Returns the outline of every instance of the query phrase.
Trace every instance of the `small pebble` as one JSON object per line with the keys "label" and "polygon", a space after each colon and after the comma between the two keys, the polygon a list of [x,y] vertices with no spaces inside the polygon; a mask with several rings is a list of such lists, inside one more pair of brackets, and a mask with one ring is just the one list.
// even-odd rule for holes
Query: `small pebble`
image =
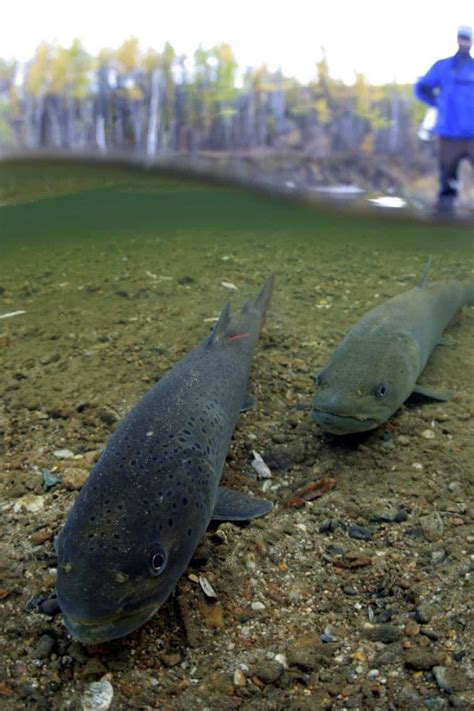
{"label": "small pebble", "polygon": [[53,352],[48,354],[43,355],[40,359],[40,363],[43,365],[48,365],[59,361],[60,359],[60,354],[57,352]]}
{"label": "small pebble", "polygon": [[233,677],[233,683],[235,687],[241,688],[245,687],[246,683],[246,677],[242,670],[238,669],[237,668],[234,672]]}
{"label": "small pebble", "polygon": [[417,692],[414,688],[410,687],[403,687],[400,691],[398,702],[405,705],[401,708],[412,709],[418,708],[419,704],[419,696]]}
{"label": "small pebble", "polygon": [[343,593],[346,595],[350,596],[354,596],[357,594],[357,590],[353,587],[346,585],[345,584],[342,588]]}
{"label": "small pebble", "polygon": [[420,647],[416,647],[405,651],[404,656],[405,665],[409,668],[418,671],[427,671],[440,664],[445,656],[439,652],[434,652],[428,649]]}
{"label": "small pebble", "polygon": [[63,487],[71,491],[80,490],[85,483],[90,473],[87,470],[76,467],[69,467],[63,472],[61,481]]}
{"label": "small pebble", "polygon": [[35,659],[47,659],[52,651],[55,644],[55,640],[51,636],[47,635],[42,635],[32,651],[32,657]]}
{"label": "small pebble", "polygon": [[337,640],[336,639],[336,638],[332,632],[327,628],[324,633],[320,635],[320,638],[323,643],[331,643]]}
{"label": "small pebble", "polygon": [[407,520],[408,518],[408,512],[402,509],[397,512],[394,518],[394,522],[397,523],[401,523]]}
{"label": "small pebble", "polygon": [[427,637],[429,639],[433,641],[437,641],[439,638],[438,634],[432,630],[425,627],[421,627],[420,630],[420,634]]}
{"label": "small pebble", "polygon": [[434,709],[435,711],[439,709],[446,709],[446,704],[444,699],[439,697],[430,697],[424,700],[424,707],[427,709]]}
{"label": "small pebble", "polygon": [[44,497],[42,496],[30,494],[26,494],[17,500],[12,510],[16,513],[20,512],[21,510],[25,510],[31,513],[38,513],[43,510],[44,506]]}
{"label": "small pebble", "polygon": [[280,654],[276,654],[274,658],[278,663],[282,665],[284,669],[288,669],[288,661],[286,655],[282,653],[278,653]]}
{"label": "small pebble", "polygon": [[436,436],[434,431],[430,429],[427,429],[421,432],[421,436],[426,439],[434,439]]}
{"label": "small pebble", "polygon": [[165,667],[170,668],[177,667],[182,661],[182,655],[177,652],[173,653],[163,654],[161,659]]}
{"label": "small pebble", "polygon": [[287,651],[288,664],[290,668],[296,667],[306,672],[311,671],[321,666],[321,656],[327,648],[316,635],[310,634],[294,639]]}
{"label": "small pebble", "polygon": [[94,682],[89,685],[82,697],[81,701],[82,711],[107,711],[112,703],[114,692],[112,685],[106,675],[98,682]]}
{"label": "small pebble", "polygon": [[334,532],[337,528],[338,524],[337,520],[333,519],[327,519],[322,522],[322,523],[319,528],[319,532],[322,533],[330,533]]}
{"label": "small pebble", "polygon": [[405,632],[406,636],[411,637],[417,636],[420,631],[420,625],[413,620],[409,620],[405,626]]}
{"label": "small pebble", "polygon": [[44,614],[51,617],[60,612],[60,608],[56,597],[52,597],[40,603],[39,610]]}
{"label": "small pebble", "polygon": [[250,571],[252,571],[256,570],[257,566],[257,564],[255,556],[253,553],[248,553],[245,558],[245,564],[246,568]]}
{"label": "small pebble", "polygon": [[265,605],[261,602],[257,601],[251,603],[251,609],[255,611],[261,611],[265,609]]}
{"label": "small pebble", "polygon": [[443,535],[444,529],[443,521],[440,515],[436,510],[432,514],[420,517],[420,525],[425,539],[431,542],[438,540]]}
{"label": "small pebble", "polygon": [[416,612],[416,618],[419,623],[424,624],[430,622],[434,614],[434,610],[429,604],[423,603],[417,607]]}
{"label": "small pebble", "polygon": [[101,660],[95,657],[88,659],[81,671],[81,676],[82,676],[90,681],[103,677],[103,675],[107,673],[107,668]]}
{"label": "small pebble", "polygon": [[349,529],[348,533],[351,538],[362,540],[372,540],[372,531],[367,528],[353,524]]}
{"label": "small pebble", "polygon": [[274,684],[281,676],[283,672],[283,666],[278,661],[274,660],[265,660],[255,666],[254,672],[257,677],[266,684]]}
{"label": "small pebble", "polygon": [[431,554],[431,561],[433,565],[437,565],[444,561],[445,560],[447,556],[446,551],[442,550],[438,550],[440,551],[433,551]]}
{"label": "small pebble", "polygon": [[467,689],[471,683],[465,674],[461,670],[442,666],[435,666],[432,670],[439,688],[449,694],[455,693]]}
{"label": "small pebble", "polygon": [[399,628],[389,624],[383,624],[379,625],[375,625],[367,630],[366,635],[367,639],[380,642],[387,644],[397,641],[402,638],[402,632]]}
{"label": "small pebble", "polygon": [[43,528],[31,535],[30,539],[33,545],[40,545],[44,543],[51,538],[51,532],[48,528]]}
{"label": "small pebble", "polygon": [[71,450],[63,448],[64,449],[58,449],[54,451],[53,452],[53,456],[54,456],[59,459],[67,459],[74,458],[74,454]]}
{"label": "small pebble", "polygon": [[390,523],[394,522],[397,514],[397,510],[393,508],[387,508],[382,510],[374,512],[368,516],[368,521],[374,523]]}

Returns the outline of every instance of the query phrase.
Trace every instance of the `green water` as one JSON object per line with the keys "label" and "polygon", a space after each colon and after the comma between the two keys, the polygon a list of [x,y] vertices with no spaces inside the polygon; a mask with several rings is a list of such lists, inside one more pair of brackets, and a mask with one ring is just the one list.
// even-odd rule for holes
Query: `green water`
{"label": "green water", "polygon": [[[0,167],[0,314],[23,309],[27,313],[0,321],[0,333],[7,333],[8,348],[0,351],[0,358],[26,367],[47,357],[51,348],[61,354],[61,367],[37,369],[35,387],[50,392],[52,379],[63,398],[73,397],[85,363],[89,376],[81,386],[97,398],[103,384],[122,371],[129,405],[142,391],[123,357],[123,350],[141,354],[146,377],[152,380],[203,337],[229,296],[237,306],[257,289],[272,270],[278,279],[268,331],[288,356],[304,360],[310,373],[322,365],[344,332],[371,306],[414,285],[428,257],[432,256],[432,278],[444,278],[473,267],[472,230],[462,226],[389,219],[388,215],[365,217],[359,214],[305,206],[237,189],[131,171],[92,166],[20,164]],[[312,397],[311,381],[301,399]]]}
{"label": "green water", "polygon": [[[166,652],[180,650],[200,680],[213,671],[209,683],[169,689],[170,708],[187,709],[205,703],[211,708],[230,708],[228,692],[216,686],[216,675],[226,675],[233,695],[232,666],[221,672],[223,660],[248,660],[248,638],[241,635],[240,610],[248,611],[248,591],[255,590],[266,605],[265,617],[249,617],[255,649],[280,651],[306,631],[319,636],[329,624],[347,649],[376,651],[362,634],[369,605],[378,608],[379,582],[392,577],[386,599],[398,627],[413,619],[413,590],[428,602],[443,600],[434,628],[447,649],[467,648],[462,629],[456,628],[456,647],[445,626],[465,615],[466,581],[459,571],[468,564],[466,541],[469,478],[472,471],[473,350],[474,309],[467,308],[461,323],[447,331],[422,375],[421,383],[458,393],[452,402],[406,409],[360,443],[326,438],[314,423],[306,407],[314,395],[313,375],[326,361],[348,328],[370,308],[416,284],[430,254],[433,280],[471,273],[474,267],[472,228],[355,213],[306,206],[227,187],[110,168],[38,164],[0,165],[0,315],[23,311],[0,322],[0,496],[7,504],[0,521],[8,620],[7,661],[13,679],[18,658],[27,661],[26,681],[38,679],[39,690],[54,701],[52,708],[65,708],[85,683],[76,663],[73,678],[42,659],[41,675],[29,650],[50,628],[66,649],[70,642],[58,616],[47,624],[43,615],[25,613],[26,602],[36,594],[53,595],[53,534],[60,529],[80,485],[61,485],[45,493],[40,475],[45,469],[63,479],[69,470],[86,476],[92,459],[105,445],[114,426],[160,376],[204,337],[228,298],[236,307],[255,294],[270,271],[277,275],[274,299],[255,356],[249,389],[257,398],[256,408],[240,417],[223,475],[235,486],[261,493],[262,483],[252,480],[252,449],[258,450],[274,469],[270,496],[276,504],[273,514],[241,530],[229,524],[218,544],[209,537],[211,554],[203,570],[218,591],[225,622],[218,635],[201,610],[201,592],[183,575],[178,607],[186,622],[182,628],[172,602],[134,637],[128,654],[129,639],[111,646],[102,659],[112,667],[118,649],[127,659],[113,680],[119,708],[127,708],[132,688],[134,704],[151,709],[171,683],[177,670],[155,662],[159,643]],[[345,532],[352,522],[368,524],[365,515],[388,506],[410,512],[407,522],[374,529],[374,541],[352,541]],[[432,682],[404,668],[398,659],[387,662],[387,690],[381,704],[398,699],[401,685],[417,687],[424,699],[434,694]],[[310,509],[296,510],[285,503],[308,484],[322,478],[338,484]],[[432,542],[412,533],[431,511],[443,512],[444,538]],[[323,563],[332,542],[354,553],[345,571]],[[45,502],[38,514],[12,508],[17,499],[33,492]],[[329,679],[345,684],[338,662],[328,656]],[[327,518],[342,521],[335,532],[322,535],[320,526]],[[148,666],[159,690],[135,676]],[[433,568],[432,552],[449,551],[442,567]],[[289,704],[285,686],[272,690],[280,706]],[[69,448],[78,460],[57,460],[55,450]],[[30,536],[47,528],[44,546],[33,545]],[[276,708],[259,695],[258,708]],[[246,566],[249,550],[258,571]],[[22,707],[14,694],[10,708]],[[355,588],[347,595],[340,581]],[[366,557],[360,569],[351,562]]]}
{"label": "green water", "polygon": [[[278,279],[274,305],[277,327],[294,342],[295,352],[306,342],[322,345],[323,350],[368,307],[415,284],[428,256],[432,255],[432,277],[448,277],[473,264],[472,230],[466,227],[389,219],[389,215],[365,217],[359,214],[305,206],[236,189],[124,170],[114,170],[97,166],[4,164],[0,170],[0,273],[2,311],[27,310],[25,316],[2,321],[8,332],[32,323],[62,325],[65,331],[71,319],[78,319],[78,328],[104,328],[116,320],[156,318],[158,331],[150,330],[150,339],[165,340],[169,349],[182,351],[202,334],[204,320],[215,317],[229,295],[237,303],[258,287],[268,273],[274,271]],[[319,351],[310,355],[310,361],[322,359]],[[137,347],[144,335],[142,330],[136,334]],[[222,287],[222,281],[232,283],[237,289]]]}

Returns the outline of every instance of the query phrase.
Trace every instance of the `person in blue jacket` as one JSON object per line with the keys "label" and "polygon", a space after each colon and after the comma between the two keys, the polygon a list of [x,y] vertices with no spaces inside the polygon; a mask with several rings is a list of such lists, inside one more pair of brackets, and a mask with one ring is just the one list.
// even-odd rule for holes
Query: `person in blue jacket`
{"label": "person in blue jacket", "polygon": [[439,159],[440,181],[438,199],[438,208],[443,211],[450,211],[454,209],[458,191],[458,170],[461,160],[467,158],[474,167],[474,59],[470,53],[472,45],[472,27],[460,26],[457,34],[458,50],[454,56],[437,61],[423,77],[419,78],[415,85],[415,93],[418,99],[437,109],[437,121],[433,130],[439,136]]}

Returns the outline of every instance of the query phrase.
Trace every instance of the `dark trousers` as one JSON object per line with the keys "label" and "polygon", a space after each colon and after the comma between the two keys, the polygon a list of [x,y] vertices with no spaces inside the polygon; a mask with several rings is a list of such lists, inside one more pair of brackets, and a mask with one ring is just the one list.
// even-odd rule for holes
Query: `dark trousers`
{"label": "dark trousers", "polygon": [[474,138],[470,139],[456,139],[439,137],[439,185],[438,204],[440,208],[449,209],[453,209],[458,191],[458,170],[461,160],[468,159],[474,167]]}

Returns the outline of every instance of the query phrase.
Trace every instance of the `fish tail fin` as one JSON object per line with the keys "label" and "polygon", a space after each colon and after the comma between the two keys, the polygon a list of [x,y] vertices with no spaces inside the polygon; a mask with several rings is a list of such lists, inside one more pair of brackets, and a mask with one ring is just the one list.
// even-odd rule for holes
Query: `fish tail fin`
{"label": "fish tail fin", "polygon": [[254,303],[254,308],[261,314],[261,326],[263,326],[265,322],[267,313],[272,297],[275,281],[275,275],[273,272],[267,279],[264,284]]}
{"label": "fish tail fin", "polygon": [[452,281],[457,281],[462,288],[463,292],[462,301],[463,299],[463,305],[468,306],[474,306],[474,276],[466,276],[466,269],[460,269],[452,276]]}
{"label": "fish tail fin", "polygon": [[432,258],[430,254],[426,263],[418,284],[419,289],[420,288],[424,288],[422,287],[426,286]]}
{"label": "fish tail fin", "polygon": [[[257,316],[260,320],[260,329],[265,321],[267,311],[271,300],[275,278],[274,274],[271,274],[265,282],[255,301],[249,300],[245,302],[241,309],[242,314],[248,316],[251,320],[255,319],[255,311],[257,312]],[[239,321],[232,323],[230,301],[227,301],[207,341],[208,346],[215,345],[225,341],[229,334]],[[241,334],[237,333],[232,336],[232,340],[236,340],[247,334]]]}

